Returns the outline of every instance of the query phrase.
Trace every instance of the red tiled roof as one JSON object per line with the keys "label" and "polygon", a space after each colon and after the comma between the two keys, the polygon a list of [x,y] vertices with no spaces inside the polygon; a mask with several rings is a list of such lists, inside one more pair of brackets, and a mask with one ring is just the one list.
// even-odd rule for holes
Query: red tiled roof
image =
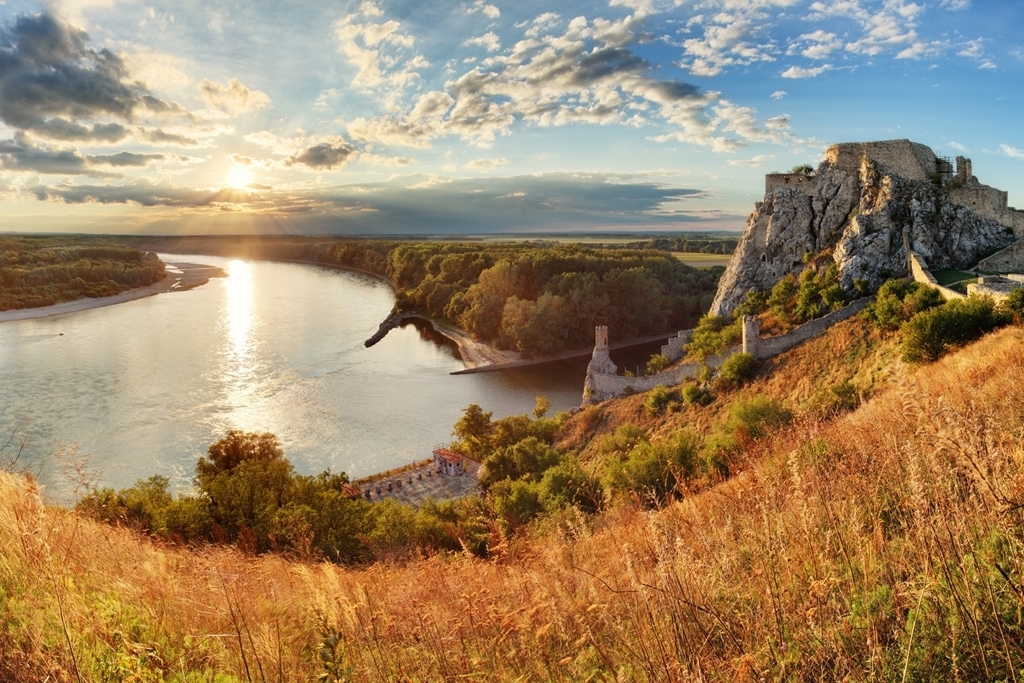
{"label": "red tiled roof", "polygon": [[434,455],[454,464],[462,463],[464,457],[463,455],[444,448],[434,448]]}

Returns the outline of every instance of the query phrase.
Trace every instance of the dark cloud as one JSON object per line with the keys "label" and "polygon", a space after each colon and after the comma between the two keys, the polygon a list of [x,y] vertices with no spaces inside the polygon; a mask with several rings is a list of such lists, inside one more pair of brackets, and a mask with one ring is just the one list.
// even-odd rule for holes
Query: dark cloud
{"label": "dark cloud", "polygon": [[118,174],[93,169],[89,158],[80,154],[77,150],[51,150],[27,144],[23,139],[17,138],[14,140],[0,141],[0,168],[12,171],[28,171],[42,174],[83,175],[99,178],[116,178],[123,177]]}
{"label": "dark cloud", "polygon": [[95,50],[87,46],[88,35],[45,12],[37,15],[18,17],[11,26],[0,28],[0,120],[14,128],[52,139],[81,141],[92,140],[106,142],[121,140],[128,132],[116,123],[96,119],[132,120],[139,109],[159,114],[186,113],[180,106],[157,99],[139,83],[131,81],[125,65],[119,57],[108,50]]}
{"label": "dark cloud", "polygon": [[173,145],[191,147],[200,145],[198,140],[179,134],[169,133],[156,129],[150,130],[140,130],[136,132],[136,136],[141,139],[156,145]]}
{"label": "dark cloud", "polygon": [[119,178],[124,176],[119,174],[97,170],[95,166],[124,167],[142,167],[153,161],[161,161],[166,157],[162,154],[142,154],[127,152],[122,152],[110,155],[84,155],[73,149],[51,149],[35,145],[28,141],[23,133],[12,140],[0,141],[0,168],[15,171],[28,171],[44,174],[81,175],[99,178]]}
{"label": "dark cloud", "polygon": [[148,181],[142,180],[121,186],[96,185],[60,186],[49,187],[39,186],[31,190],[38,200],[58,200],[70,204],[90,203],[113,204],[133,203],[148,207],[155,206],[169,206],[195,208],[247,203],[253,198],[248,193],[233,189],[208,190],[159,184],[154,184]]}
{"label": "dark cloud", "polygon": [[600,82],[612,76],[620,76],[626,73],[636,73],[648,69],[649,65],[646,61],[629,50],[621,47],[606,47],[601,49],[597,49],[581,57],[572,67],[572,82],[578,85],[589,85]]}
{"label": "dark cloud", "polygon": [[248,229],[274,231],[282,229],[321,234],[472,234],[502,232],[622,229],[681,229],[695,226],[733,228],[742,226],[743,216],[719,216],[710,218],[698,212],[688,213],[667,205],[704,197],[702,190],[674,187],[642,179],[615,177],[608,174],[554,174],[438,181],[422,176],[407,177],[396,182],[350,186],[299,195],[271,189],[256,193],[230,189],[214,191],[140,181],[118,186],[71,186],[37,187],[32,191],[38,198],[74,204],[92,202],[108,204],[121,203],[203,209],[210,230],[217,230],[219,215],[235,215],[235,209],[244,204],[251,221]]}
{"label": "dark cloud", "polygon": [[347,143],[331,143],[325,142],[311,146],[300,152],[286,159],[285,163],[289,166],[300,164],[317,169],[331,169],[344,164],[355,151],[355,148]]}
{"label": "dark cloud", "polygon": [[94,164],[107,165],[117,167],[142,167],[153,161],[161,161],[166,157],[162,154],[143,154],[127,152],[122,152],[111,155],[94,155],[88,157],[90,164]]}

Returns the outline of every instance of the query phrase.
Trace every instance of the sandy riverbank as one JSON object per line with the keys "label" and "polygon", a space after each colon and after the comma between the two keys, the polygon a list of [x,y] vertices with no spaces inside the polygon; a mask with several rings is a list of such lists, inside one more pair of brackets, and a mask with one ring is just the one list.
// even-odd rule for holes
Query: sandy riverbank
{"label": "sandy riverbank", "polygon": [[10,321],[40,318],[54,316],[117,304],[166,292],[176,292],[185,291],[206,284],[210,278],[227,276],[223,270],[214,266],[173,261],[165,261],[167,268],[167,276],[160,281],[148,286],[129,290],[113,296],[96,298],[86,298],[43,307],[10,310],[0,312],[0,323]]}

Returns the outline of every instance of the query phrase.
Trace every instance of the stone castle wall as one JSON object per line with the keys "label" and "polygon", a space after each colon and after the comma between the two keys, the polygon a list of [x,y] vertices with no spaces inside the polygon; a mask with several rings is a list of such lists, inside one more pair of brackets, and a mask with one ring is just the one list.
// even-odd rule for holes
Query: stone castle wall
{"label": "stone castle wall", "polygon": [[[627,377],[598,370],[593,361],[588,370],[584,389],[583,406],[621,396],[625,393],[648,391],[658,386],[672,386],[697,377],[705,365],[712,369],[718,368],[731,356],[741,352],[749,353],[757,359],[770,358],[822,333],[832,326],[855,315],[866,308],[875,297],[860,298],[839,310],[804,324],[785,335],[765,338],[759,336],[759,327],[756,316],[745,316],[743,343],[730,348],[720,354],[708,357],[704,362],[682,364],[660,373],[642,377]],[[594,356],[607,355],[606,348],[595,347]],[[692,333],[692,329],[680,333],[686,333],[688,338]]]}
{"label": "stone castle wall", "polygon": [[866,156],[877,163],[898,174],[911,179],[922,181],[929,180],[938,169],[935,154],[926,146],[906,139],[860,143],[842,143],[831,146],[826,151],[824,160],[836,168],[859,175],[862,158]]}
{"label": "stone castle wall", "polygon": [[917,253],[908,250],[908,254],[912,278],[916,281],[933,287],[938,290],[945,300],[949,300],[961,298],[966,298],[963,294],[939,284],[931,273],[923,259]]}
{"label": "stone castle wall", "polygon": [[980,261],[977,265],[977,269],[982,272],[995,273],[1024,273],[1024,240],[1021,240],[1002,250]]}

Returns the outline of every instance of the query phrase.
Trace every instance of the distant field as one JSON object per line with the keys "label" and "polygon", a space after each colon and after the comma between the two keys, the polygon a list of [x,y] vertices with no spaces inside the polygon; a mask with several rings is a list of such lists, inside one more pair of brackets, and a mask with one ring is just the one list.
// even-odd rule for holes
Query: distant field
{"label": "distant field", "polygon": [[695,267],[709,268],[720,265],[725,267],[732,256],[728,254],[713,254],[686,252],[671,252],[674,257],[685,264]]}

